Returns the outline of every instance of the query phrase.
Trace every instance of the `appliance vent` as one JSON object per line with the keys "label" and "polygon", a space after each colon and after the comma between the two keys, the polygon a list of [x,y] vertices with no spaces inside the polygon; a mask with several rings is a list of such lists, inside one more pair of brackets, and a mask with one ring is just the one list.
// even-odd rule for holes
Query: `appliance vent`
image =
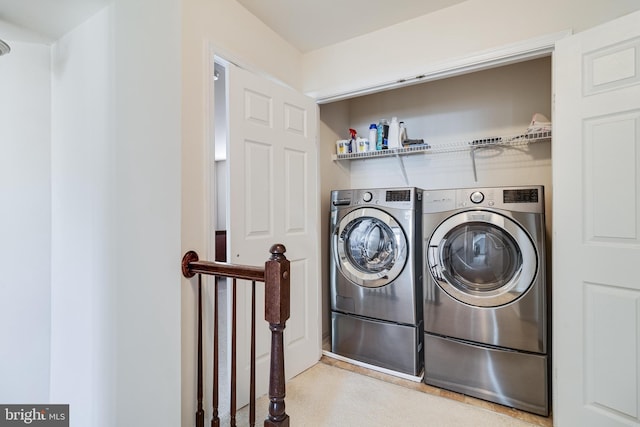
{"label": "appliance vent", "polygon": [[390,190],[386,192],[386,202],[402,202],[411,201],[411,190]]}

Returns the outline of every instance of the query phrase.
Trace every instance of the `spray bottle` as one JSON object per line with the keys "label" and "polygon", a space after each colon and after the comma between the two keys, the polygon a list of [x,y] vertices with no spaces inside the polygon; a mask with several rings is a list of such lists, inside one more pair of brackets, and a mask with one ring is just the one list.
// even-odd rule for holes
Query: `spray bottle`
{"label": "spray bottle", "polygon": [[348,147],[348,153],[352,153],[356,151],[356,139],[357,131],[354,129],[350,128],[349,130],[350,134],[350,139]]}

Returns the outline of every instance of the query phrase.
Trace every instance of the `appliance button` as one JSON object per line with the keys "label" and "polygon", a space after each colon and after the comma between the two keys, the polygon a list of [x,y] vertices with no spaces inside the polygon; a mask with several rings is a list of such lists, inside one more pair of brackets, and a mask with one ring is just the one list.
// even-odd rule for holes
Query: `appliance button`
{"label": "appliance button", "polygon": [[370,202],[372,200],[373,196],[371,192],[365,192],[363,195],[363,201],[366,202]]}
{"label": "appliance button", "polygon": [[476,191],[471,194],[470,199],[473,203],[477,204],[482,202],[484,199],[484,195],[482,192]]}

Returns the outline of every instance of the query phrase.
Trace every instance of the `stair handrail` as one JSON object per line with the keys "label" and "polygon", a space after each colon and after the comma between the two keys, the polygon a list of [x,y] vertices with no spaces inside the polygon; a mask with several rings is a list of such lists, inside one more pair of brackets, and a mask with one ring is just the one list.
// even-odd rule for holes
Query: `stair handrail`
{"label": "stair handrail", "polygon": [[[191,278],[198,274],[198,368],[196,427],[204,427],[202,360],[202,294],[200,278],[202,274],[230,278],[244,280],[252,281],[255,289],[255,282],[265,282],[265,319],[269,324],[271,335],[271,349],[269,383],[269,405],[267,417],[264,421],[264,427],[289,427],[289,417],[286,413],[285,408],[284,340],[283,335],[286,323],[290,316],[290,261],[285,257],[286,247],[281,244],[273,244],[270,249],[271,256],[265,263],[264,268],[260,267],[209,261],[201,261],[195,251],[186,252],[182,260],[182,273],[184,277]],[[251,385],[250,400],[256,400],[253,391],[255,380],[255,336],[252,332]],[[214,415],[211,427],[219,426],[216,403],[214,403]],[[251,316],[255,316],[254,308]]]}

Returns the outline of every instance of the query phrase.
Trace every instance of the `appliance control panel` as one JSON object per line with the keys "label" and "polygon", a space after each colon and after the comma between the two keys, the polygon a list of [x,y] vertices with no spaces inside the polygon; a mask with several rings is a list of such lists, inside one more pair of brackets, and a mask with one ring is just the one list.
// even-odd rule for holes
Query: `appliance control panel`
{"label": "appliance control panel", "polygon": [[423,213],[434,213],[454,210],[456,206],[456,194],[455,190],[425,190],[423,194]]}
{"label": "appliance control panel", "polygon": [[544,190],[542,186],[524,186],[518,187],[472,188],[465,189],[431,190],[424,190],[423,207],[423,213],[432,213],[469,208],[469,209],[483,207],[523,212],[544,213]]}
{"label": "appliance control panel", "polygon": [[362,190],[358,189],[346,190],[338,190],[332,191],[332,197],[331,202],[332,208],[343,206],[371,206],[390,207],[407,209],[411,209],[415,208],[417,202],[422,201],[422,190],[414,187],[408,188],[388,188],[370,189]]}

